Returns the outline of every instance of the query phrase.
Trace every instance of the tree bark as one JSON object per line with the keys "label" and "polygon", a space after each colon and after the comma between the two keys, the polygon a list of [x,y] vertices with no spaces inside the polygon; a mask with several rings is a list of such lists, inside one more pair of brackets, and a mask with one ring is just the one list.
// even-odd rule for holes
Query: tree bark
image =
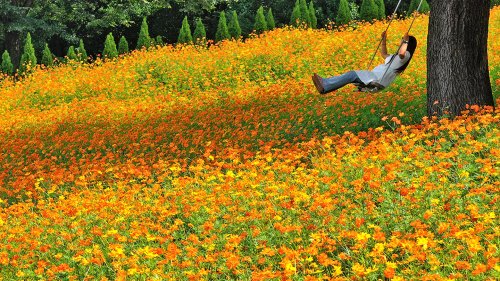
{"label": "tree bark", "polygon": [[438,115],[436,116],[448,115],[455,116],[460,115],[467,105],[494,106],[494,103],[488,68],[488,55],[487,50],[488,30],[490,7],[490,0],[448,0],[444,1],[432,1],[429,23],[427,57],[427,112],[429,116]]}

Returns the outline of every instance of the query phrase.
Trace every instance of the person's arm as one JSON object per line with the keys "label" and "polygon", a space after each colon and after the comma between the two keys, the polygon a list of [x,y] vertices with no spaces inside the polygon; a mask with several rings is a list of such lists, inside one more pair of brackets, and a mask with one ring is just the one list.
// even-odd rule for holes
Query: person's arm
{"label": "person's arm", "polygon": [[382,42],[380,48],[380,54],[384,60],[386,58],[390,55],[387,52],[387,42],[386,44],[387,38],[387,34],[384,30],[384,32],[382,32]]}
{"label": "person's arm", "polygon": [[406,33],[402,39],[401,47],[400,48],[398,54],[400,58],[400,59],[404,59],[407,50],[409,37],[408,33]]}
{"label": "person's arm", "polygon": [[382,34],[382,38],[381,45],[380,53],[383,58],[386,59],[389,55],[387,51],[386,41],[387,35],[388,34],[384,31]]}

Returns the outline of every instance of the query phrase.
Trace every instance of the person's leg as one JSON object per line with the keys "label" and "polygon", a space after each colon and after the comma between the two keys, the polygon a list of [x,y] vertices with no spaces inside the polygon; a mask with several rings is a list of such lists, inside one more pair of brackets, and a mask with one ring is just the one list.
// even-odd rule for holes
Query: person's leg
{"label": "person's leg", "polygon": [[321,79],[324,90],[324,94],[338,89],[348,84],[353,83],[361,83],[361,81],[355,71],[350,71],[341,75],[328,78],[323,78]]}

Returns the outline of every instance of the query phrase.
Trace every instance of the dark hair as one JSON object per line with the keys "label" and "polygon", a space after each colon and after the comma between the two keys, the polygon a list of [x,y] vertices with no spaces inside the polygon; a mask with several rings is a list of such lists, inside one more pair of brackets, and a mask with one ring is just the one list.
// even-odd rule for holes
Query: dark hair
{"label": "dark hair", "polygon": [[407,50],[410,54],[410,58],[409,59],[404,65],[397,69],[396,70],[397,73],[401,73],[406,69],[410,62],[416,49],[417,45],[417,41],[415,37],[413,36],[409,36]]}

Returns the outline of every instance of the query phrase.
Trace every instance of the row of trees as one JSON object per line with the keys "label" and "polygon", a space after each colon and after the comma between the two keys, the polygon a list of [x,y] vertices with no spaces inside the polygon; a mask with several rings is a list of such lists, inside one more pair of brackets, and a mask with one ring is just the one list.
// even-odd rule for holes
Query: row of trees
{"label": "row of trees", "polygon": [[[312,27],[330,26],[333,21],[341,24],[360,19],[360,9],[365,1],[370,2],[375,0],[323,0],[296,1],[294,9],[290,8],[290,0],[164,0],[146,1],[124,0],[91,0],[87,1],[67,0],[0,0],[0,50],[8,50],[15,67],[19,64],[26,33],[31,32],[36,53],[39,57],[47,42],[51,50],[59,57],[65,56],[70,45],[78,45],[80,38],[85,41],[88,53],[93,56],[102,52],[102,43],[111,31],[120,39],[123,35],[132,42],[136,42],[142,18],[147,16],[151,33],[155,35],[156,42],[174,43],[178,41],[180,25],[187,15],[190,24],[198,26],[201,21],[206,29],[206,38],[217,40],[220,12],[225,11],[229,17],[236,11],[242,37],[246,37],[256,29],[256,13],[261,6],[265,7],[264,14],[267,21],[269,8],[273,11],[273,20],[278,27],[287,24],[296,25],[296,18]],[[386,10],[393,9],[399,0],[376,1],[384,3]],[[400,11],[408,10],[410,0],[402,2]],[[346,20],[337,20],[339,12],[345,16]],[[346,3],[348,8],[340,12],[338,8]],[[228,28],[231,34],[231,27],[229,23]]]}

